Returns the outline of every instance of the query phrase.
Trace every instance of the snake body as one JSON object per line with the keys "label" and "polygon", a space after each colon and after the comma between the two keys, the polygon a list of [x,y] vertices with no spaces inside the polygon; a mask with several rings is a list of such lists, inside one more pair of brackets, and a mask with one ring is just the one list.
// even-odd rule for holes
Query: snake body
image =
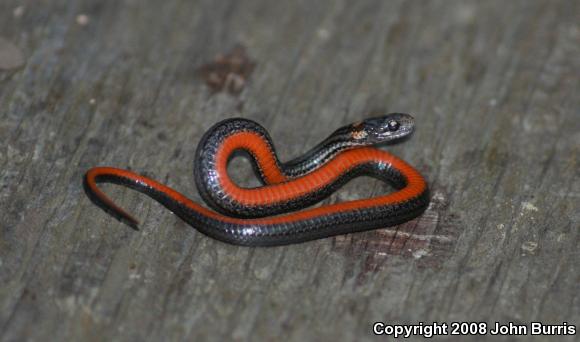
{"label": "snake body", "polygon": [[[194,177],[201,196],[213,210],[203,207],[180,193],[156,181],[127,170],[108,167],[94,167],[85,174],[85,187],[92,200],[119,219],[136,228],[138,222],[106,196],[96,185],[102,182],[120,184],[143,192],[169,209],[192,226],[209,236],[228,243],[249,246],[270,246],[290,244],[336,235],[385,227],[399,224],[419,216],[428,207],[429,195],[427,183],[418,171],[402,160],[389,153],[369,146],[408,137],[414,131],[414,120],[410,115],[395,113],[366,120],[340,128],[304,155],[284,164],[279,160],[268,132],[256,122],[243,118],[228,119],[218,123],[208,130],[198,146],[194,163]],[[396,192],[376,197],[325,205],[298,211],[326,198],[350,180],[361,175],[371,176],[389,183],[396,188]],[[234,183],[227,174],[227,163],[239,151],[247,152],[263,185],[256,188],[243,188]]]}

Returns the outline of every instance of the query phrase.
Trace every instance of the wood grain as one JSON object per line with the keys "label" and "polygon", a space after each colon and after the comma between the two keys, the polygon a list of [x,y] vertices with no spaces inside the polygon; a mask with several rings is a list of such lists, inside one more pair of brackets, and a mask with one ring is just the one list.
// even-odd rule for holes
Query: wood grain
{"label": "wood grain", "polygon": [[[576,1],[304,1],[281,2],[261,0],[225,1],[64,1],[3,0],[0,4],[0,36],[20,48],[27,61],[21,69],[0,71],[0,338],[5,341],[42,340],[277,340],[375,340],[370,331],[373,321],[401,323],[466,321],[572,323],[580,326],[580,173],[579,160],[580,137],[580,3]],[[92,204],[82,191],[81,177],[89,167],[101,165],[129,168],[158,179],[199,201],[192,177],[192,158],[198,140],[214,122],[237,115],[258,121],[270,130],[283,160],[301,154],[339,126],[359,120],[373,110],[413,112],[419,125],[413,139],[389,149],[420,169],[431,185],[433,201],[425,216],[398,227],[277,248],[232,247],[203,236],[156,203],[130,190],[108,185],[105,190],[143,221],[140,232],[133,231]],[[213,92],[200,77],[199,68],[240,44],[256,64],[239,93]],[[390,189],[374,180],[361,177],[326,201],[335,202],[382,193]],[[247,163],[237,160],[229,170],[244,184],[255,182]]]}

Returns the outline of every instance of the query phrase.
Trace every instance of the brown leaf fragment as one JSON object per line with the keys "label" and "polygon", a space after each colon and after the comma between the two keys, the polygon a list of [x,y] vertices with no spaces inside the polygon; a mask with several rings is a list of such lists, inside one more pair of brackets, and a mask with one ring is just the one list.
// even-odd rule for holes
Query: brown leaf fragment
{"label": "brown leaf fragment", "polygon": [[238,45],[229,52],[225,54],[221,53],[217,55],[212,62],[205,64],[199,68],[200,75],[204,79],[206,84],[214,92],[227,92],[233,95],[241,93],[247,83],[247,81],[254,69],[256,64],[247,54],[244,46]]}

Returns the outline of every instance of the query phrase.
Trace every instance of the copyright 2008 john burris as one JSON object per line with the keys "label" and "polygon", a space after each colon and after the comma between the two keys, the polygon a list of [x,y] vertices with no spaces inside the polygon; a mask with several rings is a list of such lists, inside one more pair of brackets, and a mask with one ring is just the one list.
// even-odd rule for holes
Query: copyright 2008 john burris
{"label": "copyright 2008 john burris", "polygon": [[391,336],[395,338],[407,338],[417,336],[428,338],[436,336],[484,336],[488,335],[505,336],[527,335],[530,336],[572,336],[576,335],[577,331],[576,325],[566,322],[559,324],[546,324],[542,322],[531,322],[526,324],[522,324],[511,322],[504,323],[498,322],[493,323],[481,322],[453,322],[449,323],[443,322],[439,323],[435,322],[427,324],[421,322],[417,324],[391,324],[384,322],[375,322],[372,326],[372,332],[376,335],[380,335]]}

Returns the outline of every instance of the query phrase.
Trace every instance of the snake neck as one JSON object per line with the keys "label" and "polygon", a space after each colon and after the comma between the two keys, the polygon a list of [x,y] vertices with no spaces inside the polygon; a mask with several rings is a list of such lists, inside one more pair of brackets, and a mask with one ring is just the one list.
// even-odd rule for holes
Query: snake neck
{"label": "snake neck", "polygon": [[309,173],[315,170],[325,164],[341,152],[361,146],[361,144],[355,142],[344,135],[334,133],[304,154],[290,161],[281,164],[283,172],[290,178],[296,178]]}
{"label": "snake neck", "polygon": [[[271,152],[275,163],[281,172],[289,179],[298,178],[319,168],[343,151],[361,146],[361,144],[353,140],[348,126],[339,129],[304,154],[287,162],[280,161],[271,138],[266,129],[251,120],[239,118],[225,119],[208,130],[198,145],[196,163],[194,167],[198,189],[208,188],[207,184],[216,161],[216,154],[223,141],[233,135],[243,132],[251,132],[261,137]],[[255,156],[250,156],[254,159],[253,163],[258,175],[264,183],[264,172],[260,168]],[[201,190],[202,196],[205,191]]]}

